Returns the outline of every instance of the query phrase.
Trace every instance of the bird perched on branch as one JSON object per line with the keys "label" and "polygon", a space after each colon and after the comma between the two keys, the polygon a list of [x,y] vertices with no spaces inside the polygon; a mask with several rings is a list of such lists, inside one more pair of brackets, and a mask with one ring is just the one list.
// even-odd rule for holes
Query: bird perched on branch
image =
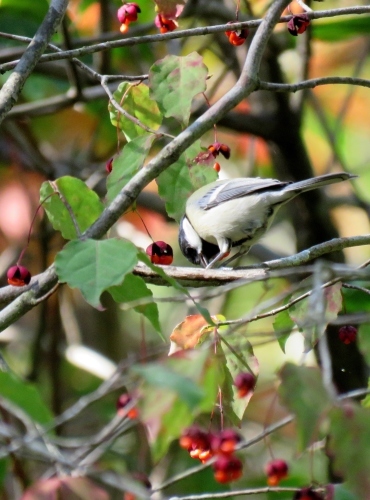
{"label": "bird perched on branch", "polygon": [[266,231],[270,226],[277,211],[281,206],[301,193],[327,185],[355,178],[357,176],[347,173],[333,173],[297,182],[285,182],[273,179],[249,178],[241,178],[217,181],[204,186],[193,193],[187,200],[185,214],[180,222],[179,237],[179,244],[182,252],[187,259],[194,264],[201,265],[206,268],[211,268],[228,254],[235,247],[239,248],[238,253],[232,258],[247,253],[249,249]]}

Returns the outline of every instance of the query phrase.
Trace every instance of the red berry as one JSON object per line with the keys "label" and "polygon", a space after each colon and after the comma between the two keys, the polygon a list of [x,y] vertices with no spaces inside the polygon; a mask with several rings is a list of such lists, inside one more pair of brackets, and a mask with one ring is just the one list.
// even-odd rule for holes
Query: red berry
{"label": "red berry", "polygon": [[321,494],[316,492],[310,488],[303,488],[295,493],[293,500],[324,500],[324,498]]}
{"label": "red berry", "polygon": [[118,9],[117,13],[117,17],[120,23],[123,24],[127,24],[131,22],[137,21],[138,15],[141,11],[140,7],[135,3],[127,3]]}
{"label": "red berry", "polygon": [[105,167],[106,171],[108,174],[111,173],[113,166],[113,158],[109,159],[111,160],[108,160]]}
{"label": "red berry", "polygon": [[241,460],[236,457],[227,455],[219,455],[213,465],[214,473],[215,480],[220,483],[227,483],[236,480],[240,478],[242,474],[242,464]]}
{"label": "red berry", "polygon": [[206,148],[213,154],[214,158],[215,157],[219,155],[220,153],[226,158],[224,159],[229,159],[230,157],[230,149],[228,145],[217,142],[216,142]]}
{"label": "red berry", "polygon": [[118,398],[116,405],[117,409],[118,416],[119,415],[122,417],[126,417],[130,419],[134,419],[138,418],[138,410],[137,408],[130,405],[130,409],[128,411],[126,408],[131,402],[132,404],[133,399],[129,394],[125,393]]}
{"label": "red berry", "polygon": [[184,430],[179,440],[179,443],[181,447],[187,450],[192,458],[199,459],[203,463],[210,459],[213,455],[210,443],[211,435],[207,432],[195,426]]}
{"label": "red berry", "polygon": [[127,3],[118,9],[117,13],[117,17],[120,23],[121,23],[120,30],[121,33],[125,33],[128,29],[131,22],[137,21],[138,13],[142,12],[140,8],[136,3]]}
{"label": "red berry", "polygon": [[150,258],[151,262],[155,264],[168,265],[172,264],[173,258],[173,251],[171,246],[163,241],[156,241],[147,247],[146,253]]}
{"label": "red berry", "polygon": [[9,285],[21,287],[29,284],[31,279],[31,274],[27,268],[19,265],[16,265],[9,268],[7,272],[7,280]]}
{"label": "red berry", "polygon": [[290,34],[294,36],[298,36],[298,34],[301,34],[306,31],[310,23],[310,20],[307,14],[303,13],[298,15],[293,15],[287,24],[287,28]]}
{"label": "red berry", "polygon": [[248,372],[240,372],[236,377],[234,381],[234,384],[238,390],[238,396],[240,397],[244,397],[254,390],[256,382],[256,379],[254,375]]}
{"label": "red berry", "polygon": [[216,172],[220,172],[221,168],[220,164],[217,162],[215,162],[213,166],[213,168]]}
{"label": "red berry", "polygon": [[237,445],[242,439],[240,435],[233,429],[225,429],[216,434],[212,435],[211,440],[211,447],[214,454],[223,454],[228,455],[232,454],[235,450]]}
{"label": "red berry", "polygon": [[284,460],[278,459],[274,459],[267,463],[265,470],[267,477],[267,482],[269,486],[277,486],[281,480],[287,477],[288,473],[288,464]]}
{"label": "red berry", "polygon": [[159,28],[161,33],[165,33],[173,31],[178,27],[178,23],[172,19],[168,19],[163,16],[164,15],[158,14],[155,18],[155,25]]}
{"label": "red berry", "polygon": [[339,330],[339,339],[345,344],[350,344],[354,342],[355,342],[357,334],[357,328],[353,326],[348,325],[341,327]]}
{"label": "red berry", "polygon": [[[246,40],[248,35],[248,31],[245,27],[241,29],[236,31],[226,31],[225,33],[228,38],[230,43],[233,45],[238,46],[243,44]],[[233,24],[233,22],[229,22],[228,24]]]}

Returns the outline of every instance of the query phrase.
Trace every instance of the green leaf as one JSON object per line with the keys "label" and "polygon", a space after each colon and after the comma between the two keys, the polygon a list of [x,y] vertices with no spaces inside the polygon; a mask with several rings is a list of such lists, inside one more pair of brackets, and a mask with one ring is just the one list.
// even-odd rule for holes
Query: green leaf
{"label": "green leaf", "polygon": [[358,495],[360,499],[368,498],[370,487],[370,477],[369,473],[370,467],[370,409],[362,408],[357,405],[345,402],[342,407],[336,407],[331,410],[330,415],[330,423],[328,447],[329,456],[333,457],[332,463],[334,472],[342,477],[345,481],[349,491]]}
{"label": "green leaf", "polygon": [[[147,286],[144,280],[139,276],[131,274],[127,274],[124,279],[123,283],[121,285],[109,288],[108,291],[116,302],[125,303],[129,305],[131,301],[135,301],[139,299],[148,297],[153,298],[153,295],[151,291]],[[144,315],[151,323],[155,329],[160,335],[163,340],[165,340],[161,332],[161,329],[159,321],[158,305],[153,302],[134,307],[134,310],[139,313]]]}
{"label": "green leaf", "polygon": [[358,16],[345,16],[345,18],[341,18],[320,20],[315,20],[312,24],[312,34],[314,39],[330,42],[344,40],[349,38],[363,35],[368,36],[370,29],[370,16],[362,15]]}
{"label": "green leaf", "polygon": [[285,354],[285,347],[286,343],[290,336],[291,331],[294,326],[294,321],[290,317],[288,310],[283,310],[276,315],[273,323],[273,327],[277,339],[281,349]]}
{"label": "green leaf", "polygon": [[170,55],[158,61],[150,68],[149,77],[150,95],[156,100],[163,115],[167,117],[173,117],[184,125],[188,125],[190,114],[192,101],[196,95],[206,90],[206,82],[208,71],[207,67],[203,63],[203,58],[195,52],[183,57]]}
{"label": "green leaf", "polygon": [[145,160],[156,137],[152,134],[145,133],[126,144],[119,156],[115,157],[113,161],[111,173],[107,176],[107,201],[110,203],[118,194],[138,171],[143,167]]}
{"label": "green leaf", "polygon": [[42,400],[39,393],[34,385],[23,381],[15,376],[14,374],[0,371],[0,396],[10,401],[24,411],[35,421],[41,424],[46,424],[52,421],[52,416],[48,408]]}
{"label": "green leaf", "polygon": [[146,380],[149,384],[174,391],[183,402],[191,409],[193,409],[200,403],[204,396],[204,391],[189,378],[160,363],[150,363],[142,366],[139,365],[132,368],[133,372],[139,375]]}
{"label": "green leaf", "polygon": [[208,310],[202,306],[192,298],[187,288],[183,286],[179,283],[173,278],[167,275],[164,270],[160,267],[152,264],[148,256],[143,252],[139,251],[138,254],[139,260],[140,260],[177,290],[187,296],[193,303],[199,312],[210,325],[215,325],[215,324]]}
{"label": "green leaf", "polygon": [[83,181],[74,177],[64,176],[52,182],[48,181],[44,182],[40,189],[40,202],[47,200],[42,204],[54,229],[60,231],[65,239],[74,239],[78,237],[70,213],[67,209],[63,199],[67,202],[74,216],[79,228],[82,233],[95,222],[102,212],[104,207],[96,193],[87,187]]}
{"label": "green leaf", "polygon": [[56,271],[61,282],[66,282],[71,288],[79,288],[87,302],[96,307],[101,307],[100,302],[100,296],[102,292],[112,286],[121,284],[126,274],[132,271],[137,262],[137,248],[130,242],[113,238],[99,241],[90,239],[84,240],[74,240],[68,243],[57,256],[55,261]]}
{"label": "green leaf", "polygon": [[224,382],[222,388],[222,397],[225,416],[231,420],[233,424],[239,426],[250,400],[253,395],[253,390],[246,397],[238,397],[238,391],[234,384],[235,377],[240,373],[250,371],[257,379],[259,366],[257,358],[253,355],[253,349],[250,343],[244,339],[236,344],[234,341],[232,345],[221,336],[221,342],[218,348],[218,356],[220,361],[223,365],[224,377]]}
{"label": "green leaf", "polygon": [[[342,294],[343,300],[345,307],[346,314],[370,311],[370,302],[369,298],[367,294],[359,290],[346,288],[342,287]],[[356,285],[363,286],[362,281],[361,283],[354,281],[353,284]]]}
{"label": "green leaf", "polygon": [[360,326],[358,330],[357,339],[359,349],[365,358],[367,364],[369,365],[370,363],[370,325],[369,323],[365,323],[361,325]]}
{"label": "green leaf", "polygon": [[318,439],[319,423],[322,416],[332,402],[323,385],[320,371],[316,368],[301,366],[297,366],[291,363],[287,363],[280,371],[281,384],[279,388],[279,393],[282,401],[287,408],[296,416],[296,420],[299,443],[299,450],[303,451],[314,439]]}
{"label": "green leaf", "polygon": [[170,443],[175,439],[179,437],[183,429],[191,424],[196,416],[213,410],[219,386],[221,382],[221,374],[218,368],[218,360],[211,349],[186,350],[181,356],[170,357],[158,363],[136,366],[132,369],[134,374],[141,376],[143,380],[140,390],[139,410],[141,420],[151,426],[152,451],[153,459],[156,461],[166,454]]}
{"label": "green leaf", "polygon": [[[149,97],[149,87],[142,83],[137,86],[133,86],[126,82],[122,82],[113,95],[117,103],[129,114],[134,117],[147,127],[153,130],[157,130],[160,126],[162,122],[162,116],[159,110],[156,102]],[[123,132],[128,142],[140,135],[148,133],[144,129],[122,114],[110,102],[108,107],[112,124],[117,127]]]}
{"label": "green leaf", "polygon": [[[342,284],[339,282],[323,289],[320,299],[317,298],[313,292],[309,297],[301,300],[289,308],[289,313],[291,318],[297,325],[299,329],[303,333],[305,340],[305,344],[306,350],[311,349],[318,341],[324,332],[328,324],[337,318],[338,314],[342,308],[342,297],[341,292]],[[315,301],[323,299],[324,303],[322,304],[323,312],[322,318],[315,314]],[[302,290],[293,295],[292,299],[302,294]]]}
{"label": "green leaf", "polygon": [[158,176],[156,180],[159,194],[165,202],[167,214],[178,222],[184,214],[186,202],[189,196],[197,189],[217,179],[217,172],[211,167],[198,164],[194,164],[193,160],[200,150],[200,143],[198,140],[182,154],[178,160]]}
{"label": "green leaf", "polygon": [[337,484],[333,485],[334,493],[334,495],[333,500],[362,500],[356,495],[355,495],[347,489],[345,482],[344,484]]}

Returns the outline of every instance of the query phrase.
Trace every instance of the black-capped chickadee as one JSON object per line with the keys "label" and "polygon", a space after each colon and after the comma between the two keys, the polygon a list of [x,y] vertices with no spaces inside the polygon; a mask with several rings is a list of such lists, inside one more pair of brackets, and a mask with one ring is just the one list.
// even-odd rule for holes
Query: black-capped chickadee
{"label": "black-capped chickadee", "polygon": [[279,207],[301,193],[330,184],[351,179],[357,176],[346,173],[335,173],[320,176],[297,182],[284,182],[273,179],[251,178],[241,178],[217,181],[204,186],[193,193],[187,200],[185,214],[180,222],[179,237],[179,244],[182,252],[187,259],[194,264],[208,268],[212,267],[229,253],[232,247],[241,247],[237,255],[245,254],[253,244],[261,237],[270,226]]}

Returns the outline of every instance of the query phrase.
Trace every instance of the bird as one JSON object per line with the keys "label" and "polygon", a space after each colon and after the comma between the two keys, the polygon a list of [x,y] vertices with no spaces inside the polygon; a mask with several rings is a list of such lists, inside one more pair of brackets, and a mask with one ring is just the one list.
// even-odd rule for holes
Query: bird
{"label": "bird", "polygon": [[227,262],[240,255],[247,253],[252,245],[263,236],[270,226],[277,211],[282,205],[288,202],[301,193],[330,184],[353,179],[356,175],[343,172],[327,174],[295,182],[263,178],[237,178],[229,180],[219,180],[206,185],[195,191],[187,200],[184,214],[180,221],[178,242],[183,255],[192,263],[210,269],[229,254],[232,248],[239,248],[238,253]]}

